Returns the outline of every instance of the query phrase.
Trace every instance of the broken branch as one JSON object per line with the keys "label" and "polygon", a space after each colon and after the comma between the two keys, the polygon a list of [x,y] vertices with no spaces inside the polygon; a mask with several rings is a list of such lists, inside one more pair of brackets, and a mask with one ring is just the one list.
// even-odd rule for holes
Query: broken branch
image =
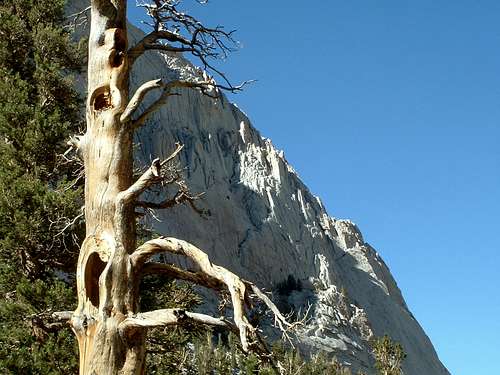
{"label": "broken branch", "polygon": [[175,151],[166,159],[162,161],[158,158],[154,160],[146,172],[133,184],[126,190],[118,194],[117,199],[120,202],[126,204],[130,203],[137,199],[144,191],[153,185],[164,180],[164,176],[162,174],[162,168],[177,156],[184,147],[177,142]]}

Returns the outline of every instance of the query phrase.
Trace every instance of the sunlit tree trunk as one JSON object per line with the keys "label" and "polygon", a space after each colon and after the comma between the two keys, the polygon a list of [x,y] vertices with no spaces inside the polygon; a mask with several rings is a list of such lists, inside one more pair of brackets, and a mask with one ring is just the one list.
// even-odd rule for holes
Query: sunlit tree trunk
{"label": "sunlit tree trunk", "polygon": [[120,194],[132,184],[133,157],[132,152],[132,141],[133,133],[128,123],[121,123],[120,118],[128,101],[128,79],[126,15],[126,0],[92,0],[88,69],[88,93],[86,113],[87,131],[80,141],[80,149],[85,165],[85,199],[86,237],[82,246],[77,267],[78,306],[72,318],[72,325],[78,339],[80,354],[80,374],[140,374],[144,372],[145,336],[142,331],[128,332],[128,336],[120,335],[119,324],[131,314],[137,313],[138,293],[135,287],[138,283],[130,265],[129,255],[135,250],[135,228],[134,207],[123,200]]}

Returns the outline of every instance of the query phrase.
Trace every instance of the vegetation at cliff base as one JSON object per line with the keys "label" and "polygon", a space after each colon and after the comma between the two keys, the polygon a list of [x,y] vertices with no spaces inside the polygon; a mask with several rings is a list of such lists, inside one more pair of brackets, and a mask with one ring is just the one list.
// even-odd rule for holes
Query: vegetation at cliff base
{"label": "vegetation at cliff base", "polygon": [[375,359],[375,366],[379,375],[403,375],[402,364],[406,356],[406,354],[401,344],[394,341],[387,335],[382,336],[373,340],[372,345],[373,352]]}

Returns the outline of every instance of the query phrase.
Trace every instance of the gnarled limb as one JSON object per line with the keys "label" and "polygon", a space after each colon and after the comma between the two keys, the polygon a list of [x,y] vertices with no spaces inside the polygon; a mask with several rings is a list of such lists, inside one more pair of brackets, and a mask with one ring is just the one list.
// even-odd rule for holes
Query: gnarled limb
{"label": "gnarled limb", "polygon": [[[238,329],[243,350],[248,352],[249,346],[248,336],[256,337],[256,329],[248,322],[245,309],[245,303],[249,300],[250,296],[249,291],[254,292],[262,301],[273,312],[279,328],[283,331],[293,327],[280,312],[274,304],[256,286],[249,282],[245,281],[230,271],[220,266],[213,264],[209,259],[207,254],[195,246],[185,241],[173,238],[159,238],[147,242],[138,248],[131,256],[132,267],[138,270],[143,268],[145,262],[157,254],[165,252],[185,256],[195,263],[200,270],[196,272],[182,271],[184,272],[178,272],[179,278],[186,280],[215,289],[214,286],[218,289],[220,284],[224,285],[229,291],[233,307],[234,319],[235,324]],[[166,265],[163,269],[172,272],[179,271],[176,267]]]}
{"label": "gnarled limb", "polygon": [[143,274],[164,274],[174,279],[183,280],[215,290],[220,290],[224,288],[224,284],[217,279],[209,276],[202,272],[196,272],[182,269],[174,265],[162,263],[152,262],[147,262],[142,269]]}

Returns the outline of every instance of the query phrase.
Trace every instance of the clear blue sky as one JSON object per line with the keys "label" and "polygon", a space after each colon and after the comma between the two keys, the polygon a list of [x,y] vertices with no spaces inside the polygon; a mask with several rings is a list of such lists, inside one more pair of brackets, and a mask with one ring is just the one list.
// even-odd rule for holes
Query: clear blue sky
{"label": "clear blue sky", "polygon": [[[225,69],[235,81],[254,78],[260,81],[232,98],[249,116],[260,131],[282,149],[313,193],[320,196],[333,216],[352,219],[358,224],[368,242],[378,249],[390,267],[411,309],[432,340],[441,359],[453,375],[500,375],[500,275],[500,145],[500,1],[496,0],[376,0],[245,1],[214,0],[203,9],[188,0],[189,9],[212,24],[220,23],[237,29],[242,48],[225,63]],[[137,21],[137,11],[131,8],[133,19]]]}

